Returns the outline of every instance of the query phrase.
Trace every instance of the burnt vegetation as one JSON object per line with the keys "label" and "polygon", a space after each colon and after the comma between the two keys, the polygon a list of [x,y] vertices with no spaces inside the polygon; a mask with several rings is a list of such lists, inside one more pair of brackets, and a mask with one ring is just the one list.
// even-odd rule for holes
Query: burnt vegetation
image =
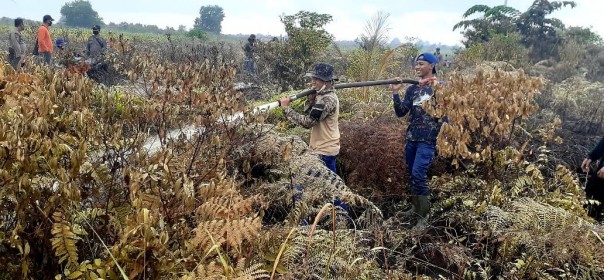
{"label": "burnt vegetation", "polygon": [[[228,41],[203,41],[171,35],[162,37],[108,34],[109,49],[103,60],[107,68],[95,70],[68,54],[87,40],[81,30],[68,30],[72,44],[56,58],[62,66],[40,66],[31,59],[19,74],[0,56],[0,279],[414,279],[418,277],[456,279],[604,279],[604,229],[601,222],[589,216],[585,208],[599,202],[585,199],[584,174],[575,171],[603,131],[602,86],[602,39],[588,28],[566,26],[554,18],[541,18],[555,10],[573,7],[573,2],[536,0],[526,13],[503,7],[472,6],[465,16],[483,12],[484,16],[455,25],[464,30],[466,48],[456,51],[453,66],[443,69],[436,97],[424,108],[436,118],[449,118],[438,138],[438,156],[429,174],[434,208],[426,230],[408,230],[408,221],[396,214],[406,208],[408,180],[404,162],[404,136],[407,120],[395,118],[387,88],[339,89],[341,144],[337,175],[328,170],[305,143],[308,132],[287,124],[280,109],[253,115],[253,106],[279,98],[277,92],[304,88],[302,74],[317,61],[331,62],[347,82],[412,75],[405,58],[419,50],[411,43],[392,48],[386,44],[387,14],[381,13],[370,19],[357,49],[341,51],[323,27],[332,20],[331,15],[302,12],[281,18],[289,37],[257,44],[257,74],[252,92],[234,87],[248,78],[242,68],[243,54],[240,44]],[[334,196],[350,205],[347,213],[332,204]],[[33,41],[35,25],[25,30],[26,40]],[[542,39],[555,44],[544,53]],[[243,112],[237,122],[229,121],[237,112]],[[301,110],[300,100],[291,106]]]}

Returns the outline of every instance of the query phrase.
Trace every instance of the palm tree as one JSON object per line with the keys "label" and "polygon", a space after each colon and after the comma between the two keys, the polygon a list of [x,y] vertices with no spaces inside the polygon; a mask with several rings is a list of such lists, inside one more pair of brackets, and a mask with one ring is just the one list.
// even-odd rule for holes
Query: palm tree
{"label": "palm tree", "polygon": [[[403,45],[392,48],[388,45],[388,33],[390,29],[388,21],[390,14],[385,12],[379,11],[370,19],[366,21],[364,31],[356,41],[359,47],[350,54],[350,64],[347,70],[347,76],[353,80],[359,81],[372,80],[378,79],[390,74],[393,70],[400,70],[400,61],[396,59],[401,52],[407,45]],[[370,90],[369,88],[361,88],[355,91],[359,100],[368,101]]]}

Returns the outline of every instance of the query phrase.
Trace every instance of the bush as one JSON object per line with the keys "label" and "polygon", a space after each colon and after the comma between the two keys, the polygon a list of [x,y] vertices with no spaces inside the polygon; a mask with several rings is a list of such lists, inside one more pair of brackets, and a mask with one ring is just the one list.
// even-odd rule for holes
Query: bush
{"label": "bush", "polygon": [[444,85],[436,85],[436,98],[423,104],[425,109],[436,118],[447,121],[442,127],[437,143],[439,154],[458,159],[470,159],[476,162],[487,161],[491,159],[493,151],[500,149],[510,144],[511,139],[515,126],[536,112],[537,108],[534,97],[543,85],[541,79],[526,76],[523,71],[513,72],[505,72],[496,69],[493,73],[479,71],[473,76],[465,77],[459,73],[451,76]]}
{"label": "bush", "polygon": [[516,33],[510,33],[508,34],[500,34],[494,35],[492,39],[486,42],[475,44],[466,49],[461,50],[457,53],[454,66],[458,69],[463,69],[477,65],[484,61],[506,61],[516,67],[526,66],[528,62],[528,58],[529,50],[522,45],[521,40],[522,38],[520,34]]}
{"label": "bush", "polygon": [[187,32],[186,36],[188,37],[195,38],[202,40],[207,40],[208,38],[208,37],[207,33],[200,29],[198,29],[194,28]]}
{"label": "bush", "polygon": [[339,172],[349,186],[363,195],[368,197],[385,198],[384,196],[391,198],[399,199],[407,193],[406,182],[408,181],[406,169],[404,162],[404,141],[405,130],[403,125],[392,117],[383,116],[369,121],[361,121],[357,119],[340,122],[341,138],[341,149],[338,158],[340,164]]}

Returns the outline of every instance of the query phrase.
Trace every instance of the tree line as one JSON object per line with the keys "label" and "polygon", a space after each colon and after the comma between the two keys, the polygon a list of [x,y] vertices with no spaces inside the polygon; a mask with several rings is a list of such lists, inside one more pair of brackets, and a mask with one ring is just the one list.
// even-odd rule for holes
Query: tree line
{"label": "tree line", "polygon": [[[61,16],[60,22],[70,27],[89,27],[95,25],[107,26],[113,29],[134,32],[142,32],[140,33],[151,32],[155,33],[164,32],[186,32],[186,28],[183,24],[176,29],[169,27],[163,29],[155,25],[146,25],[138,23],[129,23],[125,22],[117,23],[110,22],[109,24],[105,25],[97,11],[95,11],[89,1],[85,0],[76,0],[65,4],[60,10]],[[215,5],[209,5],[207,6],[202,6],[199,11],[199,15],[194,22],[194,28],[200,31],[209,33],[220,34],[222,26],[221,25],[224,18],[224,11],[222,7]]]}

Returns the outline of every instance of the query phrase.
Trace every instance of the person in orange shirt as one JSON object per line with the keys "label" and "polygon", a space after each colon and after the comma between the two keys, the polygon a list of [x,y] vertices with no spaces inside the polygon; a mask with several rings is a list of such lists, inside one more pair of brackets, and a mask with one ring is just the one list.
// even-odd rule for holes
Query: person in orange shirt
{"label": "person in orange shirt", "polygon": [[46,64],[50,64],[53,49],[53,45],[49,29],[52,24],[54,20],[50,15],[45,15],[43,18],[43,24],[39,28],[37,34],[37,38],[38,54],[42,56],[43,60]]}

